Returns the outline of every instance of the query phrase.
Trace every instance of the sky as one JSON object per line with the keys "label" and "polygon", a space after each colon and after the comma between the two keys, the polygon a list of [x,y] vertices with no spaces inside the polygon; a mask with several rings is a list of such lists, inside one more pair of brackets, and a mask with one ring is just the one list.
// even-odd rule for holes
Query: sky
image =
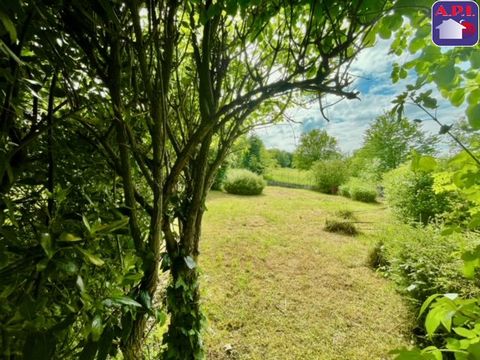
{"label": "sky", "polygon": [[[392,100],[405,90],[405,86],[415,82],[415,74],[412,70],[406,78],[392,85],[390,77],[393,62],[406,62],[410,58],[408,53],[400,57],[388,53],[391,41],[380,39],[374,47],[363,50],[352,64],[350,72],[354,77],[353,87],[359,92],[360,100],[345,100],[327,109],[326,115],[331,122],[327,122],[320,113],[318,102],[314,102],[306,108],[293,108],[288,111],[288,117],[293,119],[296,123],[284,122],[257,129],[253,131],[264,141],[266,148],[276,148],[289,151],[293,151],[298,144],[301,134],[316,129],[326,129],[328,134],[335,137],[341,150],[345,153],[349,153],[361,147],[363,139],[363,134],[375,118],[393,107]],[[451,124],[464,115],[464,109],[452,107],[435,89],[431,96],[437,98],[438,104],[437,116],[442,123]],[[407,118],[424,120],[421,125],[424,131],[429,134],[437,134],[439,129],[437,124],[427,118],[421,110],[414,106],[406,106],[405,111]]]}

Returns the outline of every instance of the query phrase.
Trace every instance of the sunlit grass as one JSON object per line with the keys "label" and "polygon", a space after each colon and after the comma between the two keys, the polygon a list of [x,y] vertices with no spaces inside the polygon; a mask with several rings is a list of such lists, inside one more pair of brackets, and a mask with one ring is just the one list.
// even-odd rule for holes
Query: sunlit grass
{"label": "sunlit grass", "polygon": [[[324,195],[312,191],[267,187],[264,195],[253,197],[234,196],[216,192],[211,193],[207,202],[208,211],[205,218],[200,259],[203,307],[208,319],[205,336],[208,359],[335,359],[362,360],[387,359],[389,350],[409,343],[403,334],[408,334],[410,318],[408,309],[391,284],[367,266],[368,252],[374,245],[371,235],[382,224],[391,220],[381,205],[355,202],[338,196]],[[352,212],[359,221],[358,227],[361,235],[352,237],[322,231],[326,218],[339,212]]]}
{"label": "sunlit grass", "polygon": [[289,184],[310,186],[314,185],[313,181],[313,177],[311,171],[302,170],[290,168],[267,168],[264,177],[268,180],[272,180],[278,182]]}

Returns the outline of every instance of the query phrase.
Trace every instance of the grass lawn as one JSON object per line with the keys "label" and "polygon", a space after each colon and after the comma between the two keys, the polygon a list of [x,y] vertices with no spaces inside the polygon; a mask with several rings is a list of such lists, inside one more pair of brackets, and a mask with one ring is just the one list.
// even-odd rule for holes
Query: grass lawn
{"label": "grass lawn", "polygon": [[[202,295],[203,307],[208,319],[205,337],[208,359],[322,359],[363,360],[388,359],[388,350],[407,344],[411,319],[406,305],[395,291],[392,284],[368,268],[366,264],[369,250],[375,245],[368,239],[374,228],[389,220],[389,216],[381,204],[364,204],[337,196],[329,196],[306,190],[267,187],[261,196],[245,197],[213,192],[209,196],[201,243]],[[354,210],[357,218],[363,222],[359,228],[363,235],[350,237],[322,231],[326,218],[341,209]]]}
{"label": "grass lawn", "polygon": [[289,184],[312,186],[314,185],[313,181],[313,177],[311,171],[302,170],[290,168],[267,168],[264,176],[266,179]]}

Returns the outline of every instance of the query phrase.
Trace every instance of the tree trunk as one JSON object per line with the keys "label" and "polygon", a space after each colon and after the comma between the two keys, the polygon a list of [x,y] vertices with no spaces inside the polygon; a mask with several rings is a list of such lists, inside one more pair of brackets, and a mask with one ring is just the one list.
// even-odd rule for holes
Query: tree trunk
{"label": "tree trunk", "polygon": [[137,319],[133,320],[132,329],[130,335],[126,339],[124,343],[122,343],[121,348],[124,360],[139,360],[143,359],[144,331],[146,324],[146,316],[141,313],[137,313]]}
{"label": "tree trunk", "polygon": [[199,293],[198,272],[193,259],[193,255],[179,255],[171,260],[171,276],[172,281],[167,290],[167,305],[170,316],[170,322],[168,332],[164,338],[164,344],[167,344],[167,349],[163,355],[163,359],[174,360],[195,360],[204,358],[203,347],[201,336],[201,329],[204,318],[200,310],[199,297]]}

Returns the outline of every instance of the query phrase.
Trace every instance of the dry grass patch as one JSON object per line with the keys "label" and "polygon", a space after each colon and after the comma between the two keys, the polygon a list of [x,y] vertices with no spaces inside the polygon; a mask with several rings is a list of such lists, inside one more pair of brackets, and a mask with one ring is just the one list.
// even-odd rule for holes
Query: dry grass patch
{"label": "dry grass patch", "polygon": [[391,284],[369,269],[366,264],[369,251],[372,247],[368,235],[371,229],[362,230],[363,234],[356,238],[325,232],[322,228],[326,218],[341,209],[351,208],[362,222],[386,221],[388,217],[379,205],[356,203],[343,198],[319,194],[312,191],[267,187],[264,196],[257,198],[245,198],[213,192],[209,198],[201,245],[200,265],[202,270],[203,307],[208,319],[205,338],[209,359],[334,359],[365,360],[386,359],[389,350],[408,343],[406,337],[410,321],[407,308]]}

